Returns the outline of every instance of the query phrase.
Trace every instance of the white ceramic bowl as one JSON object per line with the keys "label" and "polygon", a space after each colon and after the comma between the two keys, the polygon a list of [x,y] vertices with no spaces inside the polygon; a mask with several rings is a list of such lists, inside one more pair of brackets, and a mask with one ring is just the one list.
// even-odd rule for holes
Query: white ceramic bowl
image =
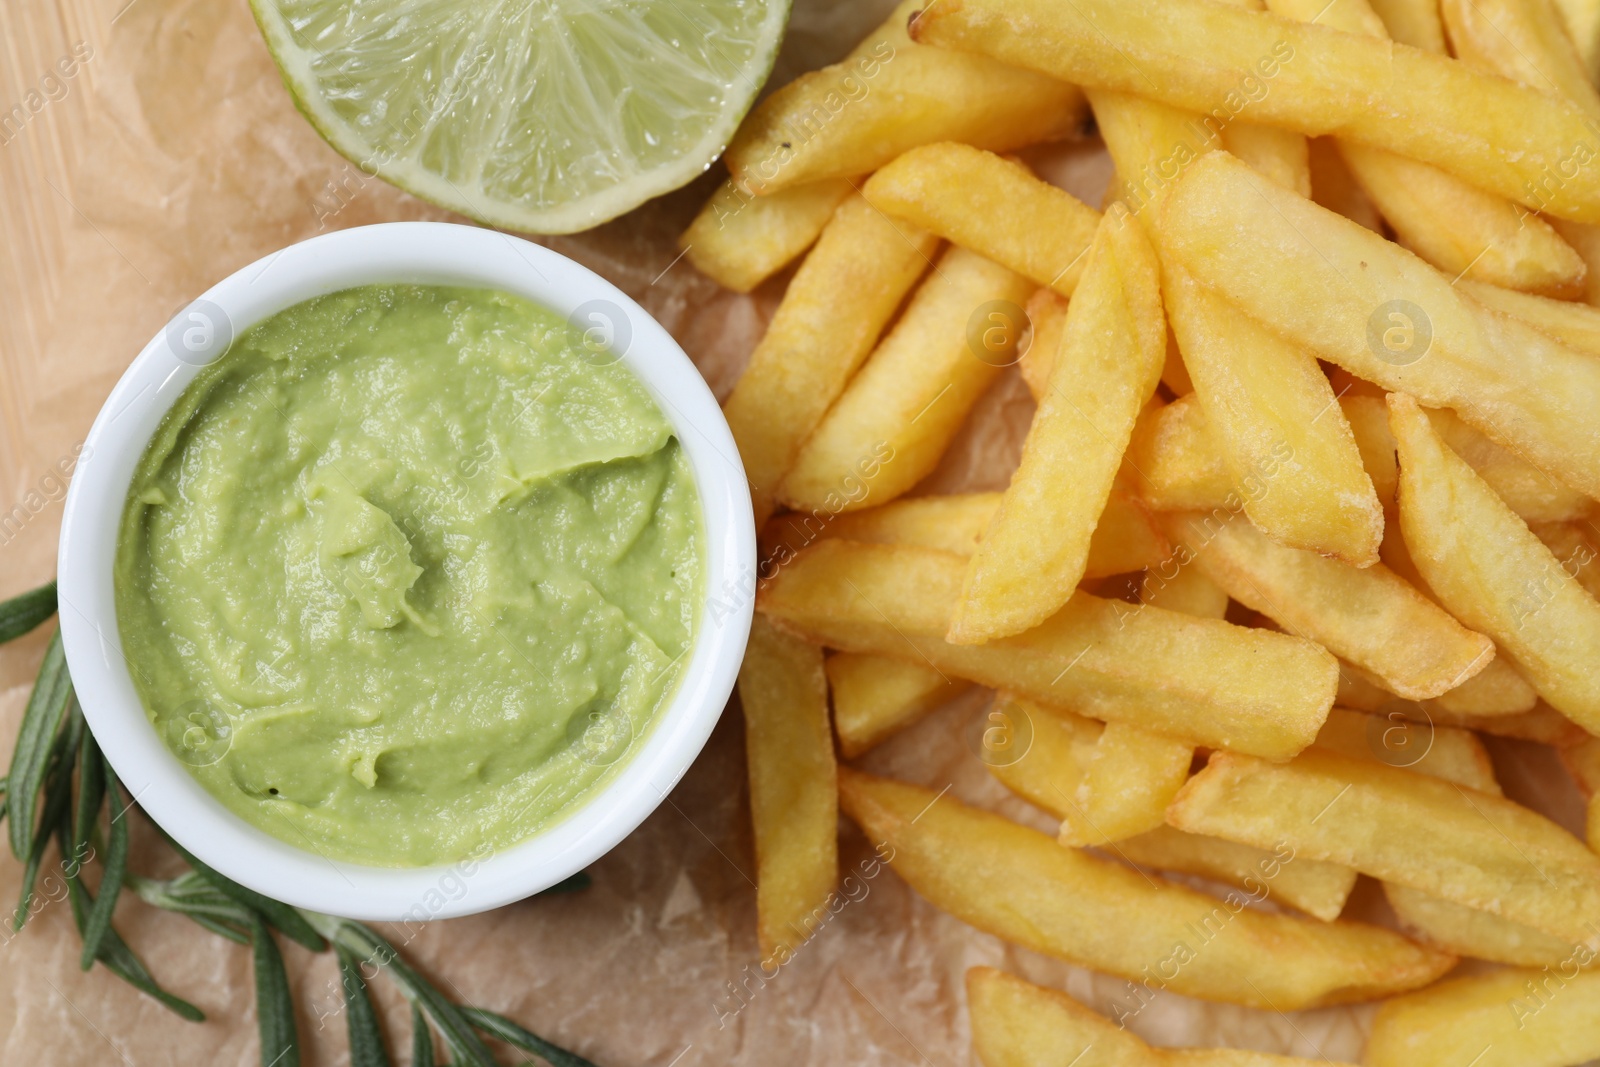
{"label": "white ceramic bowl", "polygon": [[[251,889],[297,906],[350,918],[411,921],[475,913],[527,897],[576,873],[616,845],[657,807],[701,750],[732,691],[752,617],[755,544],[751,503],[739,455],[718,405],[700,375],[666,330],[621,291],[591,271],[548,249],[490,230],[441,223],[411,222],[366,226],[318,236],[247,266],[210,289],[146,345],[117,384],[92,426],[66,499],[58,562],[61,633],[70,671],[90,728],[130,794],[167,833],[204,862]],[[529,839],[481,860],[430,868],[381,868],[334,861],[290,845],[246,823],[210,795],[166,747],[146,717],[121,652],[112,573],[120,518],[134,469],[162,418],[195,375],[245,329],[305,299],[354,286],[399,282],[490,287],[520,295],[600,330],[675,425],[699,489],[707,538],[705,591],[694,649],[676,695],[617,775],[557,824]]]}

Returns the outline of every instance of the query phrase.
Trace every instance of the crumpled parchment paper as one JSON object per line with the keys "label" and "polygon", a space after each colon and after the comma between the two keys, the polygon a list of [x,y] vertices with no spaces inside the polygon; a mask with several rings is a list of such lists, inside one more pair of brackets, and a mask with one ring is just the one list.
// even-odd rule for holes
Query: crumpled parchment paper
{"label": "crumpled parchment paper", "polygon": [[[0,5],[0,597],[28,589],[53,575],[61,498],[76,448],[113,383],[146,340],[197,293],[246,263],[322,230],[390,220],[452,217],[361,173],[328,149],[290,105],[243,0],[39,0]],[[592,868],[593,886],[575,895],[526,901],[486,915],[387,931],[426,974],[461,1000],[500,1011],[607,1066],[973,1064],[961,985],[968,966],[997,965],[1109,1008],[1124,983],[1009,947],[934,910],[887,871],[861,878],[870,850],[854,827],[843,825],[842,870],[854,874],[837,915],[774,977],[759,974],[740,716],[734,706],[683,783],[639,830]],[[257,1058],[249,952],[125,895],[116,925],[161,981],[208,1012],[206,1024],[187,1024],[100,969],[79,971],[77,938],[50,860],[34,918],[20,935],[0,929],[0,1063],[250,1066]],[[546,242],[619,283],[677,336],[720,397],[726,395],[782,291],[782,276],[749,297],[726,293],[679,260],[673,241],[718,178],[715,171],[688,188],[590,233]],[[1156,1044],[1221,1044],[1356,1060],[1370,1007],[1279,1015],[1160,994],[1132,1026]],[[868,756],[865,767],[931,785],[1048,830],[1048,820],[998,787],[962,738],[986,696],[973,692]],[[925,492],[1004,487],[1033,407],[1013,373],[987,396]],[[885,0],[800,0],[772,85],[841,55],[892,6]],[[333,961],[285,944],[310,1065],[348,1062]],[[1577,826],[1578,798],[1546,750],[1510,742],[1495,747],[1506,790]],[[6,759],[47,635],[42,632],[0,650],[0,759]],[[1089,142],[1028,153],[1041,172],[1097,205],[1111,169],[1103,150]],[[147,825],[135,819],[134,870],[169,875],[175,862]],[[384,981],[375,982],[398,1063],[409,1047],[403,1003]],[[21,871],[8,853],[0,858],[0,906],[16,899]],[[1354,908],[1381,915],[1381,893],[1364,881]]]}

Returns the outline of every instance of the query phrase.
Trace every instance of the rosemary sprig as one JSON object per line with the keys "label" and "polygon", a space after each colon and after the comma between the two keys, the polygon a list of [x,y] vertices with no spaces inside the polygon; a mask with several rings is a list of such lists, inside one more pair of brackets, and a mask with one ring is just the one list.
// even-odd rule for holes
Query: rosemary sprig
{"label": "rosemary sprig", "polygon": [[[204,929],[252,949],[262,1065],[297,1067],[301,1059],[292,992],[274,930],[319,953],[333,947],[339,962],[353,1067],[390,1067],[382,1030],[367,983],[381,972],[412,1005],[412,1060],[416,1067],[434,1067],[434,1033],[451,1052],[453,1067],[494,1067],[495,1062],[480,1033],[540,1057],[552,1067],[596,1067],[590,1061],[544,1040],[501,1015],[452,1002],[401,957],[395,947],[364,924],[297,909],[238,885],[167,839],[191,869],[169,880],[151,879],[129,871],[128,821],[137,806],[124,798],[115,773],[99,749],[75,701],[58,634],[52,637],[24,715],[8,776],[0,777],[0,818],[8,819],[11,850],[25,865],[21,898],[14,921],[19,930],[33,909],[36,886],[49,843],[55,840],[72,915],[83,943],[80,962],[86,970],[96,963],[189,1021],[205,1020],[199,1008],[162,988],[114,928],[114,914],[124,887],[150,905],[186,916]],[[56,609],[55,582],[0,604],[0,644],[26,633],[46,621]],[[582,872],[545,892],[578,892],[590,883]],[[85,867],[97,860],[101,870],[98,890],[92,894],[81,878]]]}

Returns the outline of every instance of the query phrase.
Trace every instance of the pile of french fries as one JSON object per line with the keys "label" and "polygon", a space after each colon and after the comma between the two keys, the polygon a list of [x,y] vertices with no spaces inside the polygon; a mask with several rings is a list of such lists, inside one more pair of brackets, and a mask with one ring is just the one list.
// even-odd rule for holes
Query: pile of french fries
{"label": "pile of french fries", "polygon": [[[1600,231],[1600,1],[1560,0],[909,0],[844,60],[778,89],[751,114],[725,156],[730,176],[682,238],[690,261],[729,288],[745,292],[799,263],[725,410],[753,489],[762,546],[758,615],[738,688],[747,725],[762,956],[782,965],[820,928],[835,893],[841,808],[903,879],[937,907],[1005,940],[1127,980],[1139,1004],[1160,990],[1275,1011],[1381,999],[1365,1057],[1376,1067],[1577,1065],[1600,1050],[1600,798],[1590,808],[1587,842],[1501,793],[1482,735],[1556,745],[1580,790],[1600,797]],[[983,968],[967,976],[973,1042],[989,1066],[1265,1062],[1257,1053],[1153,1049],[1127,1029],[1135,1008],[1105,1017],[1052,990]],[[991,689],[980,755],[1002,785],[1061,821],[1056,839],[945,795],[843,766],[974,685]],[[1005,492],[918,495],[981,397],[1014,362],[1038,405]],[[1091,117],[1117,172],[1101,206],[1084,204],[1006,153],[1084,132]],[[1359,874],[1382,882],[1393,926],[1340,918]],[[1462,957],[1499,964],[1446,979]],[[1214,894],[1152,872],[1202,876]]]}

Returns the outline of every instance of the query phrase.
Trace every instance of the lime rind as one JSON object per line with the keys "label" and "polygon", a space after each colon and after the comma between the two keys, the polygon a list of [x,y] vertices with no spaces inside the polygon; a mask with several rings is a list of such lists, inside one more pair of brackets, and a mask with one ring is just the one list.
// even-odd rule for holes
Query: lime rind
{"label": "lime rind", "polygon": [[550,0],[473,4],[453,0],[251,0],[255,17],[296,105],[328,143],[366,173],[378,175],[414,195],[496,227],[538,233],[567,233],[597,225],[690,181],[719,157],[771,70],[789,13],[789,0]]}

